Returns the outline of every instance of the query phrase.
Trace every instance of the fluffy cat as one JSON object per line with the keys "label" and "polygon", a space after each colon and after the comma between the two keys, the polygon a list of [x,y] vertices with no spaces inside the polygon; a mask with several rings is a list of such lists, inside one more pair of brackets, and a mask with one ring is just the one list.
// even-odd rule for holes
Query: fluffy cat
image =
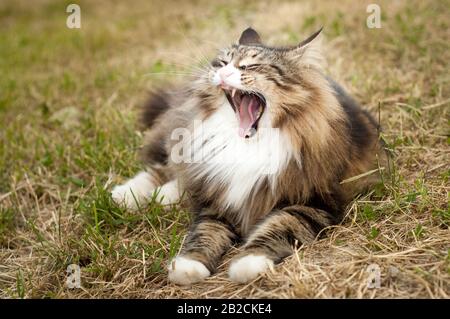
{"label": "fluffy cat", "polygon": [[179,284],[191,284],[203,280],[214,272],[223,254],[234,244],[242,244],[240,252],[229,265],[230,280],[241,283],[250,281],[293,252],[295,245],[307,244],[314,240],[324,228],[340,222],[346,207],[355,196],[373,183],[377,173],[345,184],[341,181],[378,168],[377,163],[384,163],[386,157],[378,137],[378,127],[372,117],[355,103],[338,84],[324,75],[322,68],[322,58],[316,38],[321,30],[294,47],[271,47],[264,45],[256,31],[248,27],[242,34],[237,43],[221,51],[204,73],[186,87],[162,91],[154,94],[145,109],[144,120],[148,129],[145,140],[144,154],[147,170],[113,189],[112,196],[115,201],[133,209],[148,202],[155,189],[162,204],[182,203],[193,213],[193,221],[180,254],[169,263],[168,276],[170,281]]}

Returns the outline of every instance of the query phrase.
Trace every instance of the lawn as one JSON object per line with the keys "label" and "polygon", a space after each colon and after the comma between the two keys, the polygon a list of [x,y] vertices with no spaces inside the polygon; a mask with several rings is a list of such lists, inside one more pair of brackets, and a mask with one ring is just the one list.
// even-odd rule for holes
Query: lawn
{"label": "lawn", "polygon": [[[44,1],[6,0],[0,4],[0,298],[214,298],[273,298],[382,298],[389,297],[450,298],[450,212],[449,208],[450,148],[449,126],[450,96],[450,1],[377,1],[381,9],[381,28],[368,29],[366,7],[371,1],[145,1],[77,1],[81,9],[81,29],[66,28],[66,6],[73,1]],[[359,197],[349,206],[343,223],[327,230],[327,237],[303,247],[269,273],[246,285],[238,285],[228,281],[226,271],[229,258],[225,258],[219,272],[204,282],[187,288],[167,283],[166,263],[181,247],[191,217],[179,207],[163,207],[154,203],[134,214],[113,204],[108,190],[142,168],[137,155],[143,141],[138,119],[139,109],[150,89],[169,83],[191,80],[195,73],[219,48],[234,42],[247,25],[252,25],[268,44],[294,44],[324,25],[324,54],[328,63],[326,70],[381,122],[382,136],[394,154],[394,171],[369,194]],[[68,264],[81,266],[81,287],[70,289],[66,284]],[[380,286],[373,288],[367,284],[373,266],[380,272]]]}

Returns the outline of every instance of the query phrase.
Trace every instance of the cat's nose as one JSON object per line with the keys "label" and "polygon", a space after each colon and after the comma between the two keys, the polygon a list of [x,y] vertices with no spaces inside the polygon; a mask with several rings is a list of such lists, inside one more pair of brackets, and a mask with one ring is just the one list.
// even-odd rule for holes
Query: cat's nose
{"label": "cat's nose", "polygon": [[233,71],[228,69],[229,70],[221,69],[223,70],[219,70],[219,75],[222,81],[226,80],[229,77],[233,74]]}

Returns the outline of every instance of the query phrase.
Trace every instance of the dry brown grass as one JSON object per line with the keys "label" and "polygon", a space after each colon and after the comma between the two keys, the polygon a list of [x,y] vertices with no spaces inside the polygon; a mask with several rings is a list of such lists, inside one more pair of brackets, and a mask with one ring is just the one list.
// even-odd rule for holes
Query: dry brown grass
{"label": "dry brown grass", "polygon": [[[65,29],[65,2],[41,1],[30,3],[26,1],[7,1],[0,4],[2,36],[0,40],[0,117],[2,122],[0,152],[0,297],[110,298],[253,298],[258,297],[281,298],[448,298],[450,293],[449,133],[448,121],[450,99],[448,70],[450,29],[448,1],[379,1],[383,15],[382,29],[368,29],[365,24],[367,2],[307,1],[224,2],[186,1],[175,3],[164,1],[134,1],[132,5],[122,2],[82,1],[82,30]],[[343,223],[326,231],[327,237],[301,249],[268,274],[246,285],[237,285],[228,281],[226,271],[229,258],[225,258],[219,272],[205,282],[189,288],[178,287],[167,282],[164,264],[180,247],[188,222],[188,213],[175,209],[166,212],[155,204],[135,215],[113,206],[107,192],[108,187],[140,169],[135,153],[141,142],[136,123],[136,107],[145,97],[145,89],[164,82],[183,79],[188,66],[212,54],[214,49],[235,40],[241,30],[251,24],[271,43],[295,43],[322,24],[325,31],[325,54],[329,64],[327,70],[374,114],[380,113],[384,138],[395,152],[395,173],[371,194],[360,198],[352,204]],[[65,269],[70,262],[82,265],[82,289],[67,289]],[[367,267],[374,263],[380,266],[381,288],[367,289]]]}

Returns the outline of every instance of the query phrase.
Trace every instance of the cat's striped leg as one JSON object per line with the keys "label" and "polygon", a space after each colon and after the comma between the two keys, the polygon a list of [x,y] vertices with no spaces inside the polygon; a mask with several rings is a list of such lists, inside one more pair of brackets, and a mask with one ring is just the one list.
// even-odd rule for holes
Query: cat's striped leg
{"label": "cat's striped leg", "polygon": [[195,221],[192,225],[180,254],[169,263],[169,272],[168,277],[170,281],[182,285],[187,285],[201,281],[214,272],[222,256],[233,244],[237,240],[237,236],[233,230],[232,226],[225,221],[211,217],[201,215],[196,217]]}
{"label": "cat's striped leg", "polygon": [[299,244],[312,242],[322,228],[336,223],[334,219],[329,213],[322,210],[299,205],[286,207],[281,210],[274,211],[267,216],[264,220],[253,229],[242,248],[242,253],[235,257],[230,266],[229,271],[229,276],[232,281],[242,283],[252,280],[272,266],[293,253],[296,240]]}

